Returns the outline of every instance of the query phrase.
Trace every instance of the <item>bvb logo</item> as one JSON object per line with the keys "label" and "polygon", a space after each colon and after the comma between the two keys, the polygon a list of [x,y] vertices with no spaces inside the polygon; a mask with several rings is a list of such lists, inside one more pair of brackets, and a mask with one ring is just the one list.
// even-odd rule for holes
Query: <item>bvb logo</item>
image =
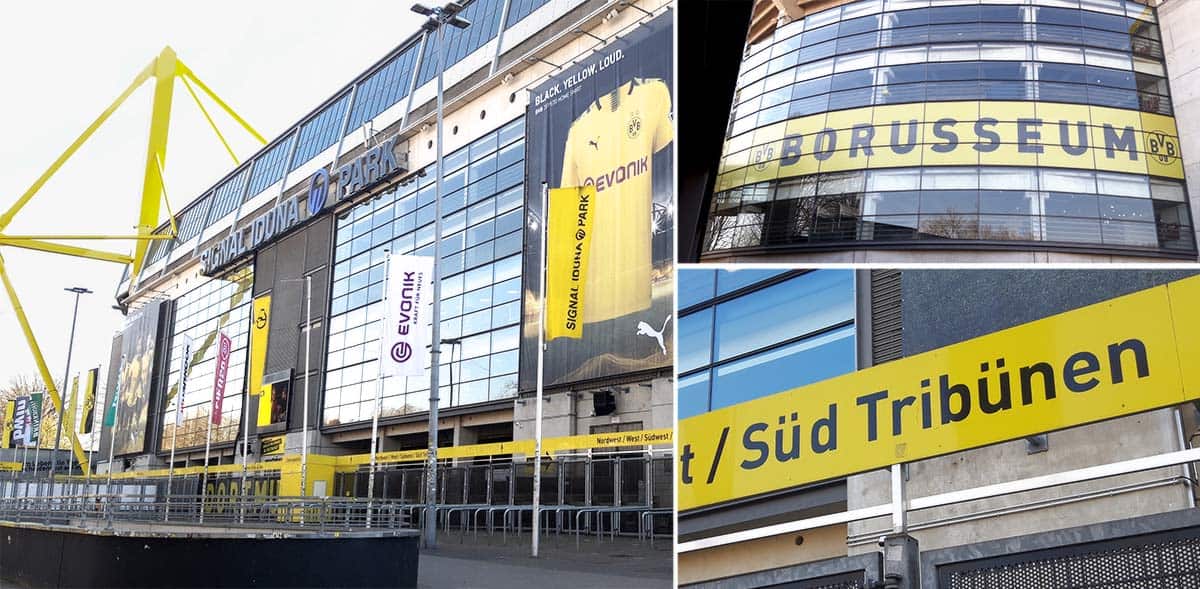
{"label": "bvb logo", "polygon": [[627,126],[627,136],[631,139],[636,138],[640,132],[642,126],[642,122],[639,113],[633,112]]}
{"label": "bvb logo", "polygon": [[255,327],[258,329],[264,329],[267,325],[268,316],[266,309],[262,309],[260,313],[255,317]]}
{"label": "bvb logo", "polygon": [[765,170],[767,166],[767,162],[772,159],[774,151],[773,147],[767,146],[769,147],[763,147],[755,151],[753,155],[753,161],[755,169],[761,172]]}
{"label": "bvb logo", "polygon": [[1169,164],[1173,158],[1179,157],[1179,148],[1174,138],[1161,132],[1147,132],[1147,138],[1146,143],[1149,153],[1155,157],[1161,164]]}

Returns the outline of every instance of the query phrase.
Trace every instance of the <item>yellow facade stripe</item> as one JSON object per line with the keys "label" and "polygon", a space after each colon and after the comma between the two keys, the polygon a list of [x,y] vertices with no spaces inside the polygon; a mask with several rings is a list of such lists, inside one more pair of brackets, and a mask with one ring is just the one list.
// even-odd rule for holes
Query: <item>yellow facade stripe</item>
{"label": "yellow facade stripe", "polygon": [[1200,295],[1200,277],[1192,277],[1066,312],[895,361],[681,420],[677,471],[680,510],[691,509],[1034,435],[1183,403],[1200,398],[1200,368],[1194,360],[1200,352],[1200,313],[1194,305]]}
{"label": "yellow facade stripe", "polygon": [[22,463],[18,462],[10,462],[0,461],[0,471],[22,471]]}
{"label": "yellow facade stripe", "polygon": [[960,101],[923,104],[882,105],[799,117],[753,130],[726,141],[726,150],[719,165],[718,190],[811,174],[883,168],[951,166],[1031,166],[1121,172],[1184,179],[1178,128],[1173,117],[1124,109],[1042,102]]}

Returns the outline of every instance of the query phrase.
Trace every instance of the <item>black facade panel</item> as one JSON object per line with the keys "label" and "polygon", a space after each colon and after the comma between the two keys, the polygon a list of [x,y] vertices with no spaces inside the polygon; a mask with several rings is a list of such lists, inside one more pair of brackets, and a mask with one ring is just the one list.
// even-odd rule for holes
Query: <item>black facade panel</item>
{"label": "black facade panel", "polygon": [[903,351],[906,357],[1017,325],[1194,275],[1195,271],[1173,270],[1071,270],[989,269],[985,270],[906,270],[902,272]]}

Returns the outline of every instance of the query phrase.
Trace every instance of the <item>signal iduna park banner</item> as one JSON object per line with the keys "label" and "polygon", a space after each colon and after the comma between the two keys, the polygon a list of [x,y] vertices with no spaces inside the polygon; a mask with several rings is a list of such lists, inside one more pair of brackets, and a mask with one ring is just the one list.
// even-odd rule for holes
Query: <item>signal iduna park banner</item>
{"label": "signal iduna park banner", "polygon": [[687,510],[912,461],[1200,399],[1200,277],[1194,277],[1084,307],[899,360],[679,421],[677,472],[680,510]]}
{"label": "signal iduna park banner", "polygon": [[[545,384],[558,385],[673,365],[673,191],[672,14],[668,11],[580,59],[579,63],[532,90],[526,117],[526,204],[531,217],[548,219],[541,206],[542,189],[592,187],[596,193],[586,212],[587,233],[580,239],[574,231],[549,231],[547,246],[554,259],[587,243],[586,271],[580,280],[554,274],[547,284],[570,284],[579,286],[575,305],[550,305],[562,311],[545,318],[555,338],[547,340],[545,355]],[[540,302],[538,295],[542,271],[540,245],[543,222],[525,231],[523,330],[521,348],[520,389],[530,390],[535,387]],[[571,273],[572,266],[556,265],[551,271]]]}
{"label": "signal iduna park banner", "polygon": [[820,173],[875,168],[972,165],[999,166],[1037,166],[1145,174],[1184,179],[1177,128],[1173,117],[1122,109],[1043,102],[959,101],[876,106],[825,113],[778,122],[732,138],[726,142],[716,187],[718,191],[769,180]]}

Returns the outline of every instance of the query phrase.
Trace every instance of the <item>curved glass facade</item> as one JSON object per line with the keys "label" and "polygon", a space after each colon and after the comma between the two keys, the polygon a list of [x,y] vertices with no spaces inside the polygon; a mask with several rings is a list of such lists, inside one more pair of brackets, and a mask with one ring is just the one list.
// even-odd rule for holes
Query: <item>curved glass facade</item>
{"label": "curved glass facade", "polygon": [[709,255],[741,250],[923,245],[948,240],[982,246],[1109,251],[1132,254],[1194,257],[1196,251],[1159,31],[1152,8],[1119,0],[992,0],[988,1],[865,0],[822,11],[778,28],[772,37],[746,49],[703,245]]}

